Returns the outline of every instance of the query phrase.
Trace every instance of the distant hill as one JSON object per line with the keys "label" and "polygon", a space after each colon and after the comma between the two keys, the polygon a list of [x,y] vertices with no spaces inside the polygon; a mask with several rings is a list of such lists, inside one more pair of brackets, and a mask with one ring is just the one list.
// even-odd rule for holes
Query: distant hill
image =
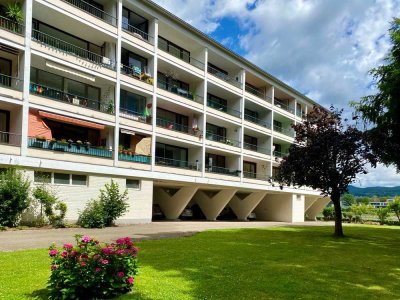
{"label": "distant hill", "polygon": [[389,197],[400,196],[400,186],[394,187],[371,187],[361,188],[350,185],[349,188],[349,193],[354,195],[355,196],[364,196],[371,197],[375,196],[380,197]]}

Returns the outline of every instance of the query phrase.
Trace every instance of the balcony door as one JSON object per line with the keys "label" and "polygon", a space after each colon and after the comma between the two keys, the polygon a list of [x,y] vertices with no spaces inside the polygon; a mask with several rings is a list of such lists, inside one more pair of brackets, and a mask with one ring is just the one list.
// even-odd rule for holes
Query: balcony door
{"label": "balcony door", "polygon": [[245,161],[243,163],[243,171],[245,176],[251,178],[256,178],[257,168],[257,164],[253,162],[249,162]]}
{"label": "balcony door", "polygon": [[6,59],[4,58],[0,58],[0,85],[7,86],[11,86],[11,78],[12,64],[11,60]]}
{"label": "balcony door", "polygon": [[0,143],[4,143],[8,144],[9,140],[9,136],[8,131],[9,133],[10,119],[10,114],[8,111],[0,110]]}

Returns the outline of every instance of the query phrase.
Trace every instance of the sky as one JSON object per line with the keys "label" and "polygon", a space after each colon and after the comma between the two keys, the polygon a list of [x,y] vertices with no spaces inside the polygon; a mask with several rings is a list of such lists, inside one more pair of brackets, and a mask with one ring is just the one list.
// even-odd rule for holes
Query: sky
{"label": "sky", "polygon": [[[332,104],[350,114],[349,101],[358,99],[363,96],[375,93],[375,88],[368,70],[381,64],[391,45],[387,33],[394,16],[400,17],[400,0],[242,0],[154,0],[155,2],[250,61],[327,108]],[[363,187],[370,186],[400,186],[400,174],[396,174],[395,169],[379,166],[375,169],[371,169],[369,174],[360,176],[354,185]]]}

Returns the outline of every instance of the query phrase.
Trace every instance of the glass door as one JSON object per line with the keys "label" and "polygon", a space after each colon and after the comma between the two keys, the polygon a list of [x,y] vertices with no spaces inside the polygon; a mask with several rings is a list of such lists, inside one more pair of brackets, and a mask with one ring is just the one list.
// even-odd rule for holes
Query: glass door
{"label": "glass door", "polygon": [[11,72],[12,64],[11,60],[6,59],[4,58],[0,58],[0,85],[10,87],[11,85]]}
{"label": "glass door", "polygon": [[9,143],[9,125],[10,113],[7,111],[0,110],[0,143],[7,144]]}

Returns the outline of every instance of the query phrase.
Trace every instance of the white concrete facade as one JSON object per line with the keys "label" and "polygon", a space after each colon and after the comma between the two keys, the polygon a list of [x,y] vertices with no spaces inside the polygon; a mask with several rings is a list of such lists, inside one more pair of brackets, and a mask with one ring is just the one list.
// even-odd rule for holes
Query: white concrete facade
{"label": "white concrete facade", "polygon": [[[153,204],[158,204],[166,219],[177,219],[185,208],[198,205],[207,220],[216,220],[224,209],[230,208],[239,220],[244,220],[254,211],[259,220],[302,222],[304,218],[313,219],[325,204],[318,192],[308,188],[280,187],[273,180],[273,168],[277,166],[293,140],[290,124],[302,121],[302,116],[316,103],[244,59],[233,53],[150,1],[134,0],[98,1],[99,7],[85,10],[75,5],[78,1],[24,0],[23,5],[25,24],[19,33],[0,26],[0,44],[13,49],[5,51],[0,49],[0,58],[8,58],[11,52],[13,70],[0,85],[0,112],[6,112],[8,125],[0,130],[4,137],[0,142],[0,166],[19,165],[34,182],[34,171],[87,175],[87,184],[80,186],[54,184],[54,188],[69,208],[67,218],[73,222],[88,200],[97,197],[100,187],[114,178],[123,189],[127,180],[140,180],[140,189],[129,189],[130,211],[118,222],[129,223],[143,223],[152,221]],[[99,128],[99,149],[84,152],[79,145],[55,148],[50,140],[43,142],[38,141],[39,134],[32,136],[34,125],[32,119],[42,112],[57,116],[56,122],[77,126],[94,126]],[[46,93],[48,86],[35,80],[31,67],[63,77],[63,81],[72,80],[99,89],[98,106],[94,109],[65,87],[62,92],[68,92],[73,100],[66,101],[53,93]],[[123,154],[119,149],[122,142],[121,134],[130,135],[131,144],[136,137],[151,139],[149,152],[143,162],[143,153]],[[122,56],[124,50],[146,61],[146,74],[151,80],[128,76]],[[148,115],[143,112],[132,114],[122,101],[122,91],[132,93],[143,98],[150,111]],[[146,20],[146,32],[123,22],[126,11]],[[186,152],[186,158],[165,155],[161,158],[157,146],[164,145]],[[82,50],[82,45],[62,44],[66,34],[81,39],[88,47],[87,51]],[[58,36],[47,36],[45,40],[38,23],[57,29]],[[160,119],[160,109],[175,114],[176,120],[186,119],[187,123]],[[63,46],[58,48],[47,41],[55,37]],[[160,36],[170,42],[168,48],[164,48]],[[164,76],[170,83],[165,85],[158,76]],[[172,188],[178,190],[172,196],[166,191]],[[100,48],[97,55],[88,50]],[[19,82],[18,87],[8,83]],[[1,0],[0,5],[8,2]]]}

